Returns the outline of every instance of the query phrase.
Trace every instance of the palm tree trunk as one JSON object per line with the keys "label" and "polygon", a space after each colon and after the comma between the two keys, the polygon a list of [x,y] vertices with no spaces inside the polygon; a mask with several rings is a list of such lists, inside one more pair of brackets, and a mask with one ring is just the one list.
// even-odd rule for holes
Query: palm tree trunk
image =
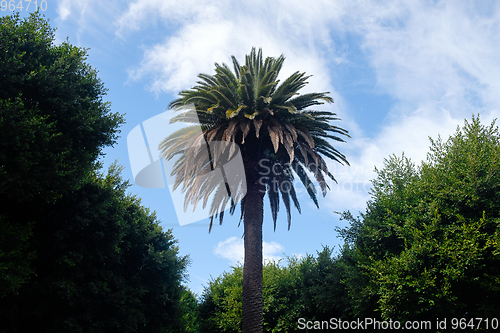
{"label": "palm tree trunk", "polygon": [[259,183],[257,175],[252,175],[247,172],[247,191],[244,203],[244,258],[243,279],[242,302],[242,333],[262,333],[262,313],[263,307],[262,284],[262,246],[263,236],[262,232],[263,218],[263,202],[265,187]]}

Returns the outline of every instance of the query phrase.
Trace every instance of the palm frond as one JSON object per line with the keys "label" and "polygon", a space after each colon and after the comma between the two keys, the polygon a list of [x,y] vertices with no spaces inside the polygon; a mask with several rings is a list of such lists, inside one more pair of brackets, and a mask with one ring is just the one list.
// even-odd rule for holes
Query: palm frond
{"label": "palm frond", "polygon": [[[177,108],[191,103],[195,105],[196,112],[183,112],[173,117],[171,122],[182,122],[195,124],[172,134],[160,143],[160,150],[166,159],[176,159],[171,173],[175,176],[174,189],[181,187],[185,196],[184,207],[201,204],[205,207],[210,203],[210,229],[215,218],[222,223],[225,209],[229,206],[229,213],[233,214],[236,209],[236,202],[241,199],[241,222],[245,208],[245,199],[240,196],[241,183],[234,188],[227,179],[223,181],[214,176],[214,170],[223,170],[223,164],[235,155],[238,143],[244,161],[256,163],[266,157],[278,173],[262,179],[270,204],[272,217],[275,229],[281,199],[284,203],[289,229],[291,224],[291,201],[300,213],[301,208],[293,182],[295,174],[315,204],[319,207],[316,188],[309,175],[313,176],[324,197],[329,189],[325,176],[336,181],[328,169],[324,157],[348,166],[347,158],[335,148],[331,142],[344,142],[349,132],[331,123],[340,120],[334,112],[311,110],[310,107],[333,102],[328,92],[298,94],[311,76],[298,71],[281,81],[277,79],[285,60],[284,56],[263,58],[262,49],[253,48],[242,66],[232,55],[232,70],[225,64],[215,64],[215,75],[198,74],[197,86],[179,93],[179,97],[170,103],[170,107]],[[254,172],[252,168],[246,166],[246,172]],[[214,146],[216,142],[232,143]],[[231,179],[244,176],[236,174]]]}

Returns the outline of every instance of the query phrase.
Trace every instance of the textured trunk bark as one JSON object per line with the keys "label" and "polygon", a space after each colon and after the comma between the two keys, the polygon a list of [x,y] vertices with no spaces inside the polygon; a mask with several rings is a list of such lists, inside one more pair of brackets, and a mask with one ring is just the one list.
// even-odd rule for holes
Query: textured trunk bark
{"label": "textured trunk bark", "polygon": [[263,200],[265,188],[259,184],[257,175],[249,175],[247,172],[247,193],[245,198],[244,221],[244,258],[243,279],[242,302],[242,333],[258,333],[262,332],[263,305],[262,286],[262,244],[263,236],[262,232],[263,218]]}

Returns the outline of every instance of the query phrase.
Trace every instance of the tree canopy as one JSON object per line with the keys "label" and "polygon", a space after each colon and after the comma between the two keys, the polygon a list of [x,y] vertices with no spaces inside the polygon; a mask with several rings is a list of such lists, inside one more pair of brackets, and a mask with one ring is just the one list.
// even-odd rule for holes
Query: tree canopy
{"label": "tree canopy", "polygon": [[15,201],[21,199],[26,200],[34,196],[37,200],[57,198],[61,193],[70,189],[78,183],[79,179],[93,168],[93,164],[101,153],[101,149],[114,143],[118,133],[118,127],[123,121],[122,116],[110,111],[110,103],[103,100],[106,90],[102,82],[97,76],[97,71],[86,62],[87,50],[71,45],[67,40],[58,45],[54,45],[54,30],[37,12],[25,19],[21,19],[18,13],[0,18],[0,105],[2,116],[0,125],[4,130],[1,134],[0,194],[10,193],[6,198]]}
{"label": "tree canopy", "polygon": [[116,165],[111,167],[106,176],[95,173],[90,174],[77,190],[63,196],[54,204],[48,204],[42,207],[40,219],[36,221],[30,248],[37,256],[32,265],[35,273],[18,291],[16,315],[19,320],[20,331],[40,330],[66,332],[183,332],[180,319],[183,315],[181,300],[183,293],[181,283],[184,279],[188,257],[179,257],[177,245],[171,230],[163,231],[155,215],[140,204],[140,199],[126,193],[128,185],[120,177],[120,169]]}
{"label": "tree canopy", "polygon": [[38,12],[25,19],[20,19],[19,14],[0,18],[0,198],[2,205],[0,216],[0,332],[183,332],[192,322],[188,315],[193,296],[181,284],[186,276],[187,257],[181,257],[171,230],[163,231],[155,214],[142,206],[139,199],[127,193],[128,183],[121,178],[119,166],[113,165],[107,175],[99,173],[102,149],[115,143],[123,117],[111,111],[110,104],[104,101],[106,90],[95,69],[86,62],[87,50],[71,45],[67,40],[59,45],[54,45],[54,31]]}
{"label": "tree canopy", "polygon": [[0,129],[0,200],[2,207],[0,214],[0,272],[3,277],[0,281],[0,297],[16,291],[26,280],[31,271],[29,264],[35,253],[26,252],[32,228],[39,215],[37,205],[54,201],[66,193],[78,187],[83,177],[93,169],[102,148],[113,144],[117,138],[118,126],[124,121],[119,114],[111,112],[109,103],[102,100],[106,90],[97,75],[97,71],[85,62],[87,50],[73,46],[67,41],[54,46],[54,31],[37,12],[22,20],[18,14],[0,17]]}
{"label": "tree canopy", "polygon": [[355,307],[358,315],[370,313],[370,306],[384,318],[398,318],[408,320],[416,318],[459,317],[491,317],[500,314],[499,296],[500,285],[500,133],[494,123],[489,126],[482,126],[479,117],[473,117],[471,122],[465,121],[465,125],[445,142],[440,138],[432,141],[427,159],[418,169],[408,158],[392,156],[386,159],[383,170],[377,170],[377,178],[373,181],[372,198],[365,213],[357,220],[347,213],[343,216],[351,221],[351,226],[341,232],[355,253],[359,274],[365,283],[348,283],[350,293],[357,303]]}

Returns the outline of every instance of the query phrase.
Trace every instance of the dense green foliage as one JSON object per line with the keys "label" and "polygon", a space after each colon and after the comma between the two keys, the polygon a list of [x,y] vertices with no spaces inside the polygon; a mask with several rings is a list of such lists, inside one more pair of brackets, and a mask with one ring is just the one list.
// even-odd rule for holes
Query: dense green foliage
{"label": "dense green foliage", "polygon": [[[500,311],[500,198],[500,134],[496,125],[485,126],[475,117],[446,141],[439,139],[431,142],[431,150],[426,161],[418,168],[406,157],[391,156],[377,173],[366,212],[356,219],[350,212],[344,212],[341,217],[350,222],[349,226],[338,231],[346,243],[335,257],[327,247],[316,257],[309,256],[300,260],[292,260],[284,267],[268,263],[264,268],[264,327],[266,332],[289,332],[298,330],[298,319],[325,321],[335,318],[346,320],[369,318],[400,321],[429,320],[433,323],[439,318],[497,318]],[[206,332],[239,332],[238,313],[241,309],[241,267],[235,267],[232,271],[210,282],[205,290],[200,307],[200,316]]]}
{"label": "dense green foliage", "polygon": [[183,293],[180,300],[181,306],[181,314],[182,316],[180,324],[180,328],[177,332],[186,333],[195,333],[199,332],[199,328],[200,324],[199,319],[199,312],[197,299],[195,294],[190,290],[184,288]]}
{"label": "dense green foliage", "polygon": [[[304,258],[287,258],[287,265],[281,262],[267,262],[263,268],[263,327],[265,332],[292,332],[297,331],[297,318],[306,318],[310,320],[329,320],[333,317],[340,318],[345,318],[349,317],[348,308],[347,290],[341,281],[346,278],[347,272],[345,258],[334,254],[332,249],[325,247],[316,257],[309,255]],[[242,266],[235,266],[230,272],[210,281],[201,298],[199,306],[200,326],[200,332],[241,332],[241,300]]]}
{"label": "dense green foliage", "polygon": [[70,332],[161,332],[170,327],[172,332],[181,332],[180,325],[182,289],[180,285],[188,258],[180,258],[171,231],[163,232],[155,216],[139,204],[139,199],[125,193],[127,185],[119,176],[119,169],[112,167],[107,177],[91,174],[77,190],[65,195],[54,204],[48,204],[42,207],[40,219],[36,221],[31,247],[37,256],[34,265],[35,276],[18,291],[19,295],[15,303],[17,317],[21,331],[41,331],[38,327],[44,327],[47,331]]}
{"label": "dense green foliage", "polygon": [[[357,302],[376,301],[374,308],[385,318],[397,318],[407,320],[418,318],[432,319],[447,316],[472,318],[497,316],[500,311],[500,246],[498,241],[500,233],[500,135],[494,123],[488,127],[482,126],[478,118],[474,118],[445,142],[440,139],[431,142],[431,150],[426,161],[418,169],[406,158],[390,157],[373,182],[373,198],[361,220],[354,222],[349,231],[362,274],[367,282],[362,288],[352,286],[351,295],[361,294],[367,296]],[[363,309],[361,302],[357,307]]]}
{"label": "dense green foliage", "polygon": [[155,214],[142,206],[139,199],[126,193],[127,183],[121,179],[119,167],[113,165],[106,176],[99,173],[98,159],[103,148],[115,142],[122,119],[119,114],[111,113],[109,103],[102,101],[106,91],[96,71],[85,62],[87,51],[64,42],[60,45],[53,45],[54,34],[47,22],[38,14],[34,14],[22,21],[18,15],[0,17],[0,201],[2,205],[0,216],[0,332],[193,332],[192,312],[194,296],[182,286],[188,259],[180,256],[171,231],[162,231]]}
{"label": "dense green foliage", "polygon": [[[289,259],[287,267],[275,262],[267,262],[263,267],[263,329],[267,332],[292,332],[296,326],[296,316],[305,310],[306,301],[302,292],[303,288],[302,281],[303,274],[302,269],[307,270],[307,265],[314,266],[314,260],[311,256],[308,261],[300,261],[294,258]],[[200,304],[200,320],[201,332],[241,332],[241,303],[243,272],[243,266],[235,266],[230,272],[210,281],[203,294]]]}
{"label": "dense green foliage", "polygon": [[92,170],[102,148],[114,143],[118,132],[117,127],[123,122],[121,116],[110,112],[109,104],[101,100],[106,91],[95,70],[85,63],[86,50],[70,45],[67,41],[57,46],[53,44],[54,34],[48,23],[36,13],[21,21],[18,15],[0,17],[0,201],[2,205],[0,216],[0,297],[13,293],[25,282],[31,271],[29,263],[34,254],[26,252],[33,225],[39,215],[37,205],[54,201],[63,194],[79,186],[81,179]]}
{"label": "dense green foliage", "polygon": [[97,75],[97,71],[86,63],[87,50],[72,45],[67,41],[54,46],[54,31],[39,14],[34,14],[22,21],[18,15],[0,17],[0,105],[2,114],[0,126],[4,129],[0,134],[1,154],[0,174],[1,194],[8,193],[12,201],[31,199],[55,199],[63,192],[78,184],[80,178],[90,171],[102,148],[113,144],[117,136],[117,126],[123,122],[121,116],[110,112],[110,103],[102,101],[106,90]]}

